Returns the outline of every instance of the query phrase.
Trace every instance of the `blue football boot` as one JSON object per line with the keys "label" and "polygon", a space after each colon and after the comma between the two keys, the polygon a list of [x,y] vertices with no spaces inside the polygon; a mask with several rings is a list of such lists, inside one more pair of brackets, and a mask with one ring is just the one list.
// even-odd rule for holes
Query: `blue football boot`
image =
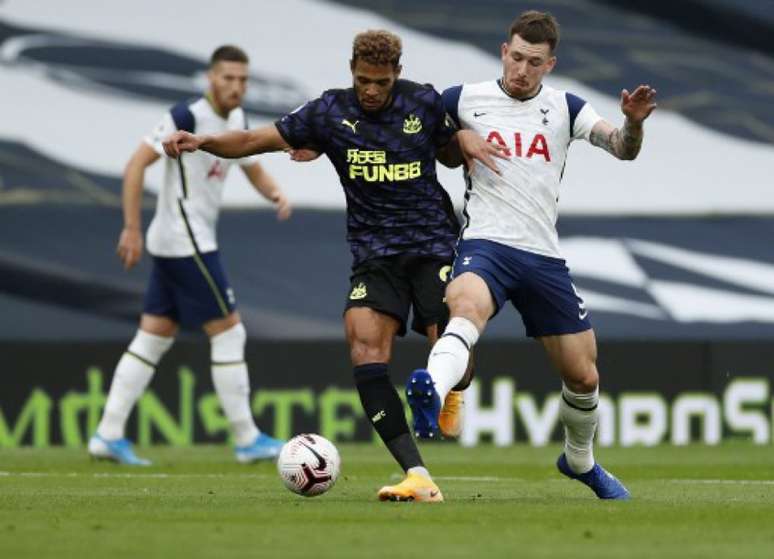
{"label": "blue football boot", "polygon": [[256,438],[253,443],[245,446],[237,446],[235,449],[236,460],[241,463],[250,463],[262,460],[271,460],[276,459],[285,443],[285,441],[273,438],[261,432]]}
{"label": "blue football boot", "polygon": [[406,393],[407,401],[412,411],[414,432],[418,438],[427,439],[440,439],[438,418],[441,410],[441,402],[429,372],[425,369],[416,369],[410,376],[406,386]]}
{"label": "blue football boot", "polygon": [[562,453],[557,461],[557,467],[562,474],[572,479],[580,481],[592,489],[597,496],[601,499],[605,499],[626,500],[630,499],[630,493],[617,478],[596,463],[590,471],[582,474],[576,474],[570,468],[564,453]]}
{"label": "blue football boot", "polygon": [[97,434],[93,434],[88,444],[88,450],[90,455],[97,460],[106,460],[113,461],[119,464],[135,466],[147,466],[151,465],[151,461],[136,456],[133,450],[132,444],[128,439],[124,438],[113,440],[106,440]]}

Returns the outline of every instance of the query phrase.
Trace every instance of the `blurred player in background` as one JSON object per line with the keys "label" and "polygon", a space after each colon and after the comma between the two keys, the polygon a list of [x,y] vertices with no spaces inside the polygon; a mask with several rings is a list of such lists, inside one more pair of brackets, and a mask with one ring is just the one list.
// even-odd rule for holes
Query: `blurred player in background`
{"label": "blurred player in background", "polygon": [[[556,463],[562,474],[587,484],[600,498],[625,499],[630,495],[624,486],[594,461],[593,440],[598,421],[598,372],[596,366],[597,347],[585,304],[577,292],[560,253],[556,228],[560,183],[570,142],[581,138],[623,160],[633,160],[638,155],[643,137],[643,123],[655,107],[655,91],[645,84],[621,94],[621,109],[626,119],[620,130],[598,116],[591,106],[578,96],[543,85],[542,79],[557,63],[554,53],[559,40],[558,24],[550,14],[531,11],[523,13],[511,26],[507,42],[500,47],[504,71],[501,79],[449,88],[443,95],[447,111],[464,131],[457,137],[469,171],[465,213],[468,218],[459,242],[451,282],[446,291],[452,319],[431,352],[426,369],[413,371],[406,389],[418,434],[435,431],[441,403],[450,389],[462,379],[470,351],[489,321],[509,299],[521,314],[528,336],[538,338],[563,380],[560,417],[565,427],[565,450]],[[507,160],[498,161],[499,174],[469,159],[480,147],[469,148],[467,141],[472,136],[482,137],[506,150]],[[432,397],[417,394],[415,387],[429,384],[435,388]]]}
{"label": "blurred player in background", "polygon": [[[449,314],[443,301],[445,284],[459,227],[448,195],[437,180],[435,162],[454,141],[455,129],[447,118],[441,97],[434,87],[400,79],[401,40],[387,31],[368,31],[355,36],[350,66],[353,78],[353,88],[330,90],[270,126],[248,131],[194,135],[180,130],[163,144],[171,157],[199,149],[225,157],[240,157],[263,152],[309,148],[326,154],[337,171],[346,196],[348,237],[354,260],[344,319],[356,384],[365,413],[407,477],[399,484],[382,488],[377,495],[382,500],[442,501],[442,494],[428,472],[408,428],[401,400],[387,373],[394,337],[405,334],[410,307],[414,312],[413,329],[435,341]],[[481,140],[481,150],[496,150]]]}
{"label": "blurred player in background", "polygon": [[[201,152],[175,160],[166,158],[164,182],[158,196],[156,211],[147,233],[148,252],[154,257],[138,332],[116,367],[102,420],[89,443],[90,455],[132,465],[148,465],[148,461],[137,457],[124,433],[126,421],[134,405],[147,386],[161,358],[170,349],[180,324],[202,328],[210,338],[213,382],[222,407],[231,427],[238,462],[275,458],[283,443],[259,431],[251,414],[249,380],[244,354],[246,332],[236,308],[235,297],[221,266],[216,238],[216,226],[225,178],[234,160],[223,159]],[[126,269],[132,268],[142,257],[141,200],[145,169],[165,154],[160,141],[176,130],[211,134],[228,130],[247,129],[246,115],[240,105],[245,94],[248,74],[248,57],[239,47],[224,45],[212,53],[208,75],[209,89],[203,97],[178,104],[165,115],[152,134],[141,143],[126,166],[123,185],[124,227],[120,236],[117,252]],[[275,181],[253,157],[236,161],[256,190],[275,204],[279,220],[287,220],[291,211],[288,201]]]}

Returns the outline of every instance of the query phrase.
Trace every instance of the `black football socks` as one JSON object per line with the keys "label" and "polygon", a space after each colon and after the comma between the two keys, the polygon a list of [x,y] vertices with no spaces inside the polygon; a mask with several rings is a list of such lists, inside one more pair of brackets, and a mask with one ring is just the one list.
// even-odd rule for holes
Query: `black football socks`
{"label": "black football socks", "polygon": [[382,440],[396,460],[405,471],[417,466],[425,467],[415,442],[409,431],[405,416],[403,404],[387,373],[387,363],[373,363],[354,367],[354,376],[356,385],[364,411]]}

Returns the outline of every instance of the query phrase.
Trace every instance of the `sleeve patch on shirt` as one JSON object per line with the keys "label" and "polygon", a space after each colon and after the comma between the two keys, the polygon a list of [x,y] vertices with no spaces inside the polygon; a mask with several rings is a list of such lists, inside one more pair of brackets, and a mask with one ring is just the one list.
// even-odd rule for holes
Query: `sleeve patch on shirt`
{"label": "sleeve patch on shirt", "polygon": [[574,127],[576,118],[583,107],[586,103],[586,101],[579,97],[571,93],[567,92],[566,97],[569,112],[570,132],[570,138],[574,137]]}
{"label": "sleeve patch on shirt", "polygon": [[195,125],[195,118],[189,107],[188,103],[180,103],[172,108],[170,111],[172,118],[178,130],[183,130],[194,133]]}
{"label": "sleeve patch on shirt", "polygon": [[461,128],[458,112],[459,100],[461,95],[462,87],[460,84],[459,86],[454,86],[447,89],[442,93],[442,98],[447,114],[449,114],[458,128]]}

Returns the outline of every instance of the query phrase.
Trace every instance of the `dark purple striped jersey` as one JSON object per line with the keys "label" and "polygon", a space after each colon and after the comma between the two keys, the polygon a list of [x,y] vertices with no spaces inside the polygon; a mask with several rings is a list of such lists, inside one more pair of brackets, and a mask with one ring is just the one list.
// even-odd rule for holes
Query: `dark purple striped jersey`
{"label": "dark purple striped jersey", "polygon": [[376,113],[362,111],[353,88],[330,90],[275,123],[280,134],[293,148],[312,147],[324,153],[335,167],[346,195],[348,239],[354,259],[353,267],[369,259],[399,254],[414,254],[451,259],[459,227],[449,196],[436,178],[436,150],[448,143],[456,130],[447,115],[440,95],[432,86],[399,79],[395,84],[390,106]]}

